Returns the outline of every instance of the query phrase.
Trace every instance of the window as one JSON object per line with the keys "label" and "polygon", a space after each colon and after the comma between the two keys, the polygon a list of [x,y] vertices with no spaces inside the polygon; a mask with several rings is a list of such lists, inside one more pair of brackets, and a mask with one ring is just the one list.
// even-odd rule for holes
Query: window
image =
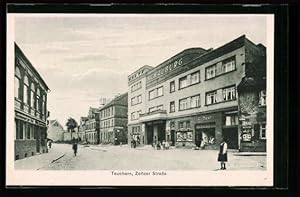
{"label": "window", "polygon": [[200,82],[200,71],[196,71],[198,72],[195,72],[179,79],[179,89],[185,88],[185,87],[196,84]]}
{"label": "window", "polygon": [[190,78],[191,82],[190,84],[192,85],[200,82],[200,71],[196,71],[198,72],[192,73]]}
{"label": "window", "polygon": [[36,110],[40,110],[40,106],[39,108],[40,104],[39,106],[40,100],[40,90],[38,87],[36,97],[36,107],[35,105]]}
{"label": "window", "polygon": [[139,89],[141,89],[141,81],[131,86],[131,91],[133,92]]}
{"label": "window", "polygon": [[44,94],[43,93],[42,100],[42,114],[46,114],[45,110],[46,111],[45,99],[46,101],[45,97],[46,99],[46,95]]}
{"label": "window", "polygon": [[170,92],[174,92],[175,90],[175,81],[171,81],[173,82],[170,82]]}
{"label": "window", "polygon": [[195,96],[191,97],[191,102],[190,107],[193,108],[201,106],[200,105],[200,95]]}
{"label": "window", "polygon": [[162,96],[163,96],[163,86],[159,87],[150,91],[149,92],[149,100]]}
{"label": "window", "polygon": [[140,94],[137,98],[137,103],[141,103],[142,101],[142,96]]}
{"label": "window", "polygon": [[227,114],[229,115],[225,115],[225,126],[233,126],[238,125],[238,118],[237,114]]}
{"label": "window", "polygon": [[266,123],[262,123],[260,126],[260,138],[262,139],[266,139]]}
{"label": "window", "polygon": [[236,98],[236,92],[235,87],[227,87],[229,88],[225,88],[222,90],[223,94],[223,99],[224,101],[235,100]]}
{"label": "window", "polygon": [[214,66],[207,67],[206,70],[206,79],[208,79],[212,78],[216,76],[216,65],[212,65]]}
{"label": "window", "polygon": [[179,110],[182,110],[187,109],[187,99],[183,99],[179,100]]}
{"label": "window", "polygon": [[170,102],[170,112],[175,112],[175,101],[171,101],[173,102]]}
{"label": "window", "polygon": [[149,99],[152,99],[156,97],[155,93],[156,91],[156,89],[149,92]]}
{"label": "window", "polygon": [[21,94],[20,89],[21,89],[20,85],[21,75],[20,69],[18,67],[14,68],[16,69],[15,72],[15,78],[14,83],[15,81],[14,88],[14,93],[16,98],[21,99]]}
{"label": "window", "polygon": [[160,106],[157,106],[149,108],[149,112],[160,111],[158,110],[163,110],[163,105],[158,105]]}
{"label": "window", "polygon": [[29,81],[27,76],[25,74],[24,79],[24,87],[23,91],[24,89],[23,94],[23,101],[25,104],[29,104],[29,99],[28,101],[29,97],[28,94],[29,96]]}
{"label": "window", "polygon": [[139,96],[134,97],[131,99],[131,103],[132,107],[134,105],[136,105],[142,102],[142,97],[140,94]]}
{"label": "window", "polygon": [[235,61],[234,57],[231,58],[226,60],[222,62],[222,73],[230,72],[231,71],[235,70]]}
{"label": "window", "polygon": [[259,94],[259,105],[261,106],[265,106],[266,104],[266,90],[261,90]]}
{"label": "window", "polygon": [[159,87],[157,90],[157,95],[158,97],[163,95],[163,87]]}
{"label": "window", "polygon": [[179,100],[179,110],[183,110],[188,109],[195,108],[200,106],[200,95],[196,95],[191,97],[190,97]]}
{"label": "window", "polygon": [[141,110],[134,112],[131,113],[131,120],[135,120],[139,119],[140,113],[141,115]]}
{"label": "window", "polygon": [[24,139],[23,132],[23,122],[19,120],[16,120],[16,139]]}
{"label": "window", "polygon": [[190,129],[190,121],[182,121],[180,122],[179,123],[179,129]]}
{"label": "window", "polygon": [[206,93],[206,104],[209,105],[217,102],[217,98],[216,100],[217,96],[217,91],[213,91],[213,92]]}
{"label": "window", "polygon": [[33,109],[35,106],[35,87],[34,83],[31,83],[31,101],[30,105]]}
{"label": "window", "polygon": [[179,79],[179,89],[181,89],[185,87],[187,87],[187,76],[184,77]]}

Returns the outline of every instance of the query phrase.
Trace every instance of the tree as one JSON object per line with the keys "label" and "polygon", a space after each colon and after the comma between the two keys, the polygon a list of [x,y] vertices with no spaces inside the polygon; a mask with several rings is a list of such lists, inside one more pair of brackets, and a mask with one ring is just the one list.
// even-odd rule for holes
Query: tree
{"label": "tree", "polygon": [[74,119],[70,117],[67,121],[66,125],[67,127],[68,132],[71,132],[71,140],[72,138],[72,133],[76,131],[74,129],[78,127],[78,125],[75,119]]}

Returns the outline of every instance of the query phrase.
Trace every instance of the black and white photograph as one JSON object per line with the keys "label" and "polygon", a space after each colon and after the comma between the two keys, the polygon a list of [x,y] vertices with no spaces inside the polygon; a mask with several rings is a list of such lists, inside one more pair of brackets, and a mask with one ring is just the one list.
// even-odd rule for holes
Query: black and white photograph
{"label": "black and white photograph", "polygon": [[273,102],[274,16],[270,14],[118,14],[75,14],[50,13],[46,14],[23,13],[8,13],[7,18],[7,93],[6,180],[8,185],[79,185],[86,186],[109,185],[146,185],[225,186],[273,186]]}

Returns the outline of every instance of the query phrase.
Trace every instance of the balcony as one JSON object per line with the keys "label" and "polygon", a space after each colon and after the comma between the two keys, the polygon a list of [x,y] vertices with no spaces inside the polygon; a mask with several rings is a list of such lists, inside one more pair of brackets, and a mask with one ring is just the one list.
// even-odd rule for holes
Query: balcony
{"label": "balcony", "polygon": [[139,122],[140,120],[140,122],[144,122],[158,120],[166,120],[167,118],[167,111],[165,110],[158,110],[156,111],[150,112],[142,114],[140,114]]}

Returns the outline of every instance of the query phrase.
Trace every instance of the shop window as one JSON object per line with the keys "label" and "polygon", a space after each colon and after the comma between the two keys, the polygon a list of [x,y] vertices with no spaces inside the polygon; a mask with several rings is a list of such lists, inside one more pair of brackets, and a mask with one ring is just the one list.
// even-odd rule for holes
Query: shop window
{"label": "shop window", "polygon": [[266,90],[261,90],[259,93],[259,105],[261,106],[265,106],[266,104]]}
{"label": "shop window", "polygon": [[213,65],[206,68],[206,79],[208,79],[212,78],[216,76],[216,65]]}
{"label": "shop window", "polygon": [[222,62],[222,73],[225,73],[235,70],[235,58],[233,57],[230,58]]}
{"label": "shop window", "polygon": [[213,104],[217,102],[217,91],[214,91],[206,93],[206,104],[208,105]]}
{"label": "shop window", "polygon": [[170,102],[170,113],[173,112],[175,112],[175,101],[171,101],[173,102]]}
{"label": "shop window", "polygon": [[233,126],[238,125],[238,118],[237,114],[227,114],[229,115],[225,115],[225,126]]}
{"label": "shop window", "polygon": [[175,81],[171,81],[170,84],[170,92],[174,92],[175,90]]}
{"label": "shop window", "polygon": [[222,89],[223,96],[223,100],[225,101],[234,100],[236,99],[236,88],[234,87],[230,87]]}
{"label": "shop window", "polygon": [[193,140],[193,135],[192,131],[185,131],[187,132],[181,131],[177,131],[176,134],[176,141],[179,142],[192,142]]}
{"label": "shop window", "polygon": [[260,138],[262,139],[266,139],[266,123],[262,123],[260,126]]}
{"label": "shop window", "polygon": [[22,121],[18,120],[16,120],[16,139],[18,139],[23,140],[24,138],[24,125],[23,127],[24,123]]}

